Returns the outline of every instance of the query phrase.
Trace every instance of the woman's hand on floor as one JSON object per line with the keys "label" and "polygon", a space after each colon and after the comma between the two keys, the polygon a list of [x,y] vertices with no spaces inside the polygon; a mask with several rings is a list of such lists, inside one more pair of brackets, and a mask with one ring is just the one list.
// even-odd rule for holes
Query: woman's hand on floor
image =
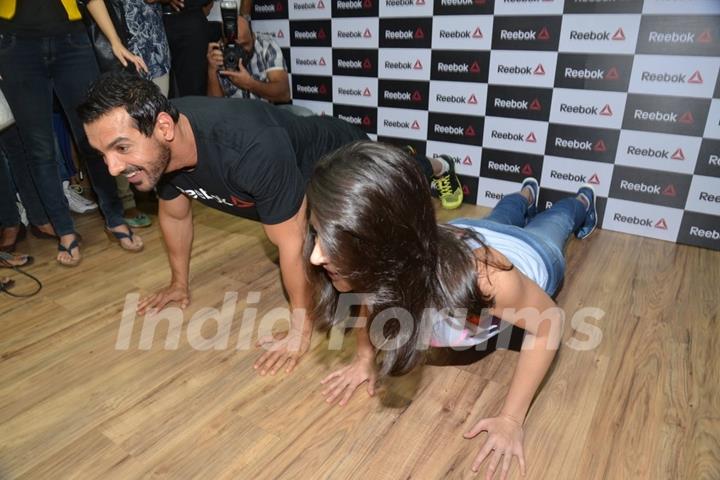
{"label": "woman's hand on floor", "polygon": [[487,431],[488,435],[483,446],[473,462],[472,469],[476,473],[485,459],[492,452],[485,479],[492,480],[502,458],[502,467],[500,475],[501,480],[506,478],[514,456],[518,457],[521,474],[525,476],[525,462],[523,448],[524,434],[521,421],[507,415],[501,415],[496,417],[482,419],[475,424],[471,430],[464,434],[465,439],[473,438],[483,431]]}
{"label": "woman's hand on floor", "polygon": [[300,329],[293,326],[283,338],[276,338],[272,335],[265,336],[257,341],[256,346],[264,348],[266,352],[262,354],[254,364],[254,368],[262,375],[269,373],[274,376],[281,368],[285,367],[286,373],[291,373],[294,369],[302,356],[308,351],[311,341],[312,327]]}
{"label": "woman's hand on floor", "polygon": [[364,356],[358,355],[350,364],[330,374],[320,382],[327,387],[321,392],[328,403],[333,403],[340,397],[339,405],[342,406],[346,405],[352,395],[359,386],[368,381],[367,391],[370,396],[374,396],[375,392],[375,386],[377,379],[377,375],[374,356]]}

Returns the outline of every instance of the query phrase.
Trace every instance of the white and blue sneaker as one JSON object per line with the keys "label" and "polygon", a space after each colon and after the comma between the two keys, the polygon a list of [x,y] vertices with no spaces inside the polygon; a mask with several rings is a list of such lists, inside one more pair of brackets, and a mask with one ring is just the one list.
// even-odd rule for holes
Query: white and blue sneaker
{"label": "white and blue sneaker", "polygon": [[597,218],[596,197],[594,189],[592,185],[585,183],[578,190],[577,194],[583,197],[587,200],[588,206],[584,222],[576,233],[576,237],[581,240],[587,238],[597,228]]}
{"label": "white and blue sneaker", "polygon": [[537,209],[539,201],[539,185],[536,179],[532,177],[527,177],[522,182],[520,190],[527,187],[531,189],[533,197],[533,202],[529,205],[527,214],[529,218],[534,217],[537,213]]}

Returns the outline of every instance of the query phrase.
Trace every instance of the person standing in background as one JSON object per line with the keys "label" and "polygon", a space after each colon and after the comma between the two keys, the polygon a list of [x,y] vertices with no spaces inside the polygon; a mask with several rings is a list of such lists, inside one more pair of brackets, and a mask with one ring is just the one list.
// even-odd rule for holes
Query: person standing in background
{"label": "person standing in background", "polygon": [[56,239],[53,228],[46,215],[30,173],[25,150],[20,139],[16,124],[0,131],[0,252],[14,252],[17,244],[25,238],[27,232],[18,203],[18,195],[25,209],[30,232],[38,238]]}
{"label": "person standing in background", "polygon": [[172,96],[176,97],[193,95],[205,96],[207,88],[207,80],[206,76],[207,68],[206,52],[209,36],[209,28],[204,7],[212,3],[212,0],[148,0],[148,3],[158,3],[162,4],[164,24],[171,55],[171,63],[172,81],[170,90]]}
{"label": "person standing in background", "polygon": [[162,93],[167,96],[169,92],[171,60],[170,48],[163,23],[162,8],[155,0],[124,0],[123,5],[128,32],[130,36],[128,40],[128,48],[135,54],[141,57],[145,62],[148,68],[148,73],[141,73],[142,77],[151,80],[159,86]]}
{"label": "person standing in background", "polygon": [[[151,80],[158,85],[161,91],[166,97],[169,93],[171,60],[170,49],[163,23],[162,6],[153,0],[123,0],[122,4],[126,29],[128,33],[127,45],[130,51],[142,58],[148,67],[148,72],[139,72],[142,77]],[[124,176],[117,176],[116,180],[120,197],[123,203],[125,221],[132,227],[143,228],[151,225],[152,221],[148,215],[138,209],[133,193],[127,180]]]}
{"label": "person standing in background", "polygon": [[[58,237],[58,263],[64,266],[76,266],[80,261],[79,238],[63,191],[55,156],[52,123],[52,94],[56,94],[68,119],[81,156],[85,159],[89,176],[104,215],[107,233],[125,250],[138,251],[143,247],[142,240],[126,225],[115,182],[94,150],[89,145],[75,109],[81,102],[88,86],[99,74],[96,59],[77,4],[75,0],[0,0],[0,86],[14,115],[23,144],[27,146],[29,167],[44,209]],[[132,62],[139,71],[145,68],[144,62],[119,43],[114,43],[112,33],[103,31],[112,43],[113,53],[124,66]],[[86,6],[100,27],[110,21],[103,0],[89,0]]]}

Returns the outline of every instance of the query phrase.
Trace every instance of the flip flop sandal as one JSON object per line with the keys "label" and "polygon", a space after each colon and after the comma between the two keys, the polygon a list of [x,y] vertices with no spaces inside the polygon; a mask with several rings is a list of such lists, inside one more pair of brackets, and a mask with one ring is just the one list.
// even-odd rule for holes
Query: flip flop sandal
{"label": "flip flop sandal", "polygon": [[144,249],[144,245],[142,245],[138,248],[127,248],[122,244],[122,240],[127,238],[132,242],[134,234],[128,226],[129,233],[113,231],[108,228],[105,229],[106,234],[111,241],[120,245],[120,247],[129,252],[134,253],[138,253]]}
{"label": "flip flop sandal", "polygon": [[80,262],[83,258],[77,258],[73,256],[71,252],[74,248],[79,248],[80,244],[76,233],[76,238],[72,241],[70,245],[66,247],[59,243],[58,244],[58,252],[65,252],[69,254],[72,260],[68,262],[64,262],[57,260],[60,265],[66,267],[76,267]]}
{"label": "flip flop sandal", "polygon": [[142,212],[134,217],[128,218],[130,217],[125,217],[124,219],[129,227],[134,228],[146,228],[152,225],[152,221],[149,216]]}
{"label": "flip flop sandal", "polygon": [[41,230],[36,226],[31,224],[29,229],[31,234],[35,237],[39,239],[57,240],[58,239],[57,235],[50,234],[46,233]]}
{"label": "flip flop sandal", "polygon": [[24,224],[20,224],[20,227],[17,234],[14,242],[8,245],[0,246],[0,251],[6,252],[10,253],[15,251],[17,243],[21,242],[26,238],[27,230]]}
{"label": "flip flop sandal", "polygon": [[[34,262],[34,258],[30,255],[24,254],[20,255],[3,252],[0,252],[0,267],[10,268],[19,267],[26,267],[32,265]],[[22,263],[14,263],[18,261],[22,261]]]}

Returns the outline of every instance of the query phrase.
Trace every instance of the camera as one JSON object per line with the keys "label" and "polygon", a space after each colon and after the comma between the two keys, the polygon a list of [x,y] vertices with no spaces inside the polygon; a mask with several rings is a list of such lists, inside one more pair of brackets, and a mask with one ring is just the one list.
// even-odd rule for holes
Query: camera
{"label": "camera", "polygon": [[239,62],[242,56],[241,47],[235,42],[237,38],[238,30],[237,18],[238,14],[238,5],[236,0],[223,0],[221,3],[221,12],[223,36],[224,39],[222,48],[223,58],[223,68],[226,70],[238,70]]}

